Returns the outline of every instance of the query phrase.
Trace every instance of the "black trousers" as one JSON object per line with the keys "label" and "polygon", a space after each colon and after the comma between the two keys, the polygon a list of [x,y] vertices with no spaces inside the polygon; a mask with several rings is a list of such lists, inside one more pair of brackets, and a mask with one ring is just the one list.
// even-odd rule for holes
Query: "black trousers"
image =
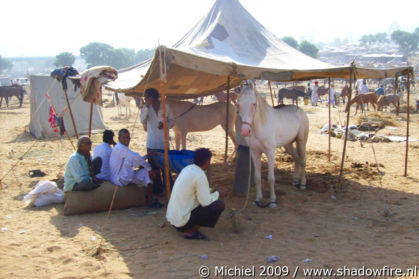
{"label": "black trousers", "polygon": [[224,202],[220,200],[218,200],[205,207],[199,206],[192,211],[189,221],[185,225],[181,227],[177,228],[177,230],[183,232],[190,229],[196,225],[206,227],[215,227],[220,215],[224,211],[225,207]]}
{"label": "black trousers", "polygon": [[[95,183],[92,181],[82,181],[82,182],[74,184],[72,192],[73,191],[89,191],[97,188],[101,185]],[[100,172],[102,164],[102,160],[101,157],[96,157],[92,162],[93,174],[96,175]]]}
{"label": "black trousers", "polygon": [[[160,167],[156,158],[153,154],[156,151],[162,151],[159,149],[151,149],[147,148],[147,157],[150,164],[152,168],[152,170],[156,172],[156,177],[153,181],[153,183],[152,190],[153,194],[160,194],[164,192],[166,181],[165,169]],[[172,188],[174,183],[169,169],[169,177],[171,188]]]}

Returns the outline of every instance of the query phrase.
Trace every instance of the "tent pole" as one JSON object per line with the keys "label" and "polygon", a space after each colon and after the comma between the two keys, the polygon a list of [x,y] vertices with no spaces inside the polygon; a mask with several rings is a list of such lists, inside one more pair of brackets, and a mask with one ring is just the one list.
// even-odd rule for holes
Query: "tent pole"
{"label": "tent pole", "polygon": [[328,109],[328,122],[329,120],[328,127],[328,160],[330,163],[331,153],[331,88],[330,90],[331,83],[330,75],[328,79],[329,87],[329,92]]}
{"label": "tent pole", "polygon": [[[67,138],[71,144],[74,150],[76,150],[76,149],[67,131],[67,130],[64,129],[64,133],[65,132]],[[49,97],[47,98],[49,102],[51,107],[53,110],[56,116],[57,114],[56,110]]]}
{"label": "tent pole", "polygon": [[164,83],[162,79],[160,79],[160,91],[162,104],[163,122],[164,143],[164,160],[166,187],[167,194],[168,196],[168,200],[170,200],[170,196],[171,192],[169,176],[169,170],[168,149],[168,132],[167,127],[166,106],[166,97],[165,93],[163,89],[164,85]]}
{"label": "tent pole", "polygon": [[[344,139],[344,143],[342,155],[341,163],[338,181],[339,184],[341,189],[342,189],[342,179],[343,169],[345,157],[347,141],[348,132],[349,128],[350,110],[349,101],[348,104],[348,109],[346,123]],[[351,100],[352,94],[352,74],[353,69],[350,70],[349,89],[349,100]]]}
{"label": "tent pole", "polygon": [[90,109],[89,122],[89,127],[88,134],[89,138],[91,137],[91,133],[92,121],[92,117],[93,105],[93,101],[90,105]]}
{"label": "tent pole", "polygon": [[68,98],[67,90],[64,91],[65,94],[67,105],[69,109],[70,114],[73,126],[75,134],[78,140],[79,137],[75,123],[74,118],[72,112],[71,106]]}
{"label": "tent pole", "polygon": [[227,79],[227,92],[226,111],[226,135],[225,146],[225,150],[224,163],[228,162],[227,161],[228,147],[228,140],[229,122],[229,113],[230,95],[230,76],[228,76]]}
{"label": "tent pole", "polygon": [[268,81],[270,92],[271,99],[272,103],[272,108],[274,105],[273,94],[272,93],[271,82],[269,79]]}
{"label": "tent pole", "polygon": [[405,161],[404,175],[406,178],[407,174],[408,156],[409,136],[409,128],[410,110],[410,72],[408,73],[407,82],[407,118],[406,123],[407,121],[406,128],[406,142]]}

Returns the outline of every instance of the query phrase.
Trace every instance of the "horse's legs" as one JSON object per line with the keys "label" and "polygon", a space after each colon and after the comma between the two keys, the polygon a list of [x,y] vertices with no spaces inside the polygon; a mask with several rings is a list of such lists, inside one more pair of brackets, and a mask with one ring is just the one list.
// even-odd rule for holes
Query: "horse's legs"
{"label": "horse's legs", "polygon": [[187,133],[186,131],[182,131],[181,135],[182,143],[182,149],[185,149],[186,151],[186,139]]}
{"label": "horse's legs", "polygon": [[270,149],[266,154],[268,159],[268,181],[270,188],[270,198],[271,202],[276,202],[275,187],[274,164],[275,166],[275,150],[273,147],[271,151]]}
{"label": "horse's legs", "polygon": [[3,101],[3,97],[0,97],[0,107],[1,109],[2,101]]}
{"label": "horse's legs", "polygon": [[179,150],[180,148],[181,139],[181,135],[180,131],[179,131],[176,129],[174,129],[175,137],[175,141],[176,149]]}
{"label": "horse's legs", "polygon": [[297,150],[293,147],[292,143],[288,143],[290,144],[284,145],[285,150],[288,153],[292,156],[294,163],[294,172],[292,185],[297,187],[299,184],[299,166],[297,163],[298,158]]}
{"label": "horse's legs", "polygon": [[297,138],[296,144],[298,155],[299,175],[300,175],[299,180],[300,178],[300,190],[305,190],[306,188],[307,181],[306,180],[306,170],[305,172],[306,166],[306,139]]}
{"label": "horse's legs", "polygon": [[255,201],[259,202],[263,197],[261,189],[261,152],[259,151],[254,151],[251,147],[251,154],[254,166],[255,173],[255,179],[256,197]]}

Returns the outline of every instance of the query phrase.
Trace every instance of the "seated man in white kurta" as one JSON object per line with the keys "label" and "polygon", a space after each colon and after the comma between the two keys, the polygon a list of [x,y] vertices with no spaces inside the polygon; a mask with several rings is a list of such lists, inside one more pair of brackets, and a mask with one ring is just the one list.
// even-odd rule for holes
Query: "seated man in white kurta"
{"label": "seated man in white kurta", "polygon": [[139,184],[144,184],[147,188],[147,202],[150,206],[153,202],[151,192],[152,181],[150,177],[151,171],[151,167],[140,154],[129,149],[130,137],[130,132],[126,129],[121,129],[118,134],[119,142],[115,146],[112,151],[109,162],[110,172],[110,181],[117,186],[125,186],[130,183]]}
{"label": "seated man in white kurta", "polygon": [[114,137],[114,132],[111,130],[105,130],[103,133],[103,142],[95,147],[93,153],[93,159],[100,157],[102,160],[102,164],[101,168],[100,173],[95,176],[100,179],[105,181],[109,181],[110,179],[110,175],[109,164],[110,156],[112,152],[112,148],[111,145],[114,146],[115,144],[113,137]]}

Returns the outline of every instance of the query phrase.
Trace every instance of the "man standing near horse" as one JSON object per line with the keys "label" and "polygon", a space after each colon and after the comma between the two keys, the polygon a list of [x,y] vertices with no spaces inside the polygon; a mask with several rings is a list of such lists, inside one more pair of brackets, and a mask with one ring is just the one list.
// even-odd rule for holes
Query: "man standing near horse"
{"label": "man standing near horse", "polygon": [[[147,146],[147,157],[152,169],[156,176],[153,183],[153,192],[158,193],[162,193],[165,185],[165,170],[160,167],[155,153],[158,151],[164,150],[164,135],[162,119],[163,119],[161,104],[159,97],[159,92],[153,88],[148,88],[145,92],[145,105],[141,108],[140,121],[144,126],[147,133],[146,148]],[[174,123],[168,122],[168,130],[172,127]],[[162,184],[161,172],[163,175],[163,182]],[[172,186],[174,184],[170,181]]]}
{"label": "man standing near horse", "polygon": [[102,161],[101,157],[95,158],[92,162],[90,153],[92,144],[90,138],[86,136],[83,136],[79,138],[77,146],[77,151],[72,154],[69,159],[66,166],[64,177],[64,186],[63,188],[65,192],[72,191],[89,191],[95,189],[99,187],[102,181],[95,177],[100,171],[102,165]]}
{"label": "man standing near horse", "polygon": [[220,189],[211,193],[207,177],[204,171],[210,166],[212,154],[210,150],[205,148],[198,148],[194,154],[194,163],[183,168],[175,182],[167,208],[166,218],[177,230],[183,233],[185,239],[205,240],[206,236],[198,230],[201,226],[208,227],[215,227],[218,220],[225,207],[224,203],[218,198],[227,195],[226,189]]}

